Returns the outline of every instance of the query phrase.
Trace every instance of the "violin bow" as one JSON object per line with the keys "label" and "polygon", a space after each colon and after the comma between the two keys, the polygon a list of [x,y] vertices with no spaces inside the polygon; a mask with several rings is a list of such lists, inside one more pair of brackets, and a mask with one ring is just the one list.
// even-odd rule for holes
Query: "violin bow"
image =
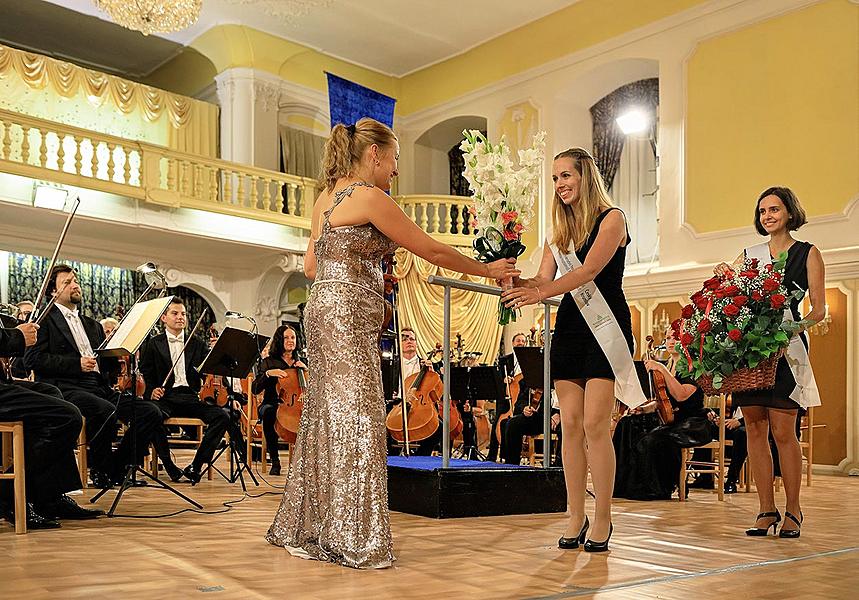
{"label": "violin bow", "polygon": [[[192,329],[188,335],[181,351],[172,365],[161,386],[162,388],[166,387],[167,382],[174,372],[179,360],[183,360],[185,350],[202,323],[203,319],[207,314],[210,309],[206,306]],[[169,341],[168,343],[168,349],[169,347]]]}
{"label": "violin bow", "polygon": [[[34,303],[34,308],[28,317],[27,322],[33,322],[40,303],[44,299],[51,276],[51,273],[56,263],[62,244],[63,244],[71,223],[75,215],[80,202],[80,197],[76,196],[73,201],[71,209],[68,215],[54,250],[38,293]],[[41,315],[47,313],[53,305],[53,300],[40,314],[38,322],[41,321]]]}
{"label": "violin bow", "polygon": [[[405,383],[404,383],[402,358],[401,349],[401,335],[398,311],[398,285],[392,288],[392,303],[393,322],[395,333],[395,338],[394,343],[395,349],[395,353],[399,360],[399,391],[402,409],[403,430],[405,454],[407,458],[410,454],[410,443],[408,431],[408,420]],[[392,269],[395,262],[395,255],[391,254],[389,265]]]}

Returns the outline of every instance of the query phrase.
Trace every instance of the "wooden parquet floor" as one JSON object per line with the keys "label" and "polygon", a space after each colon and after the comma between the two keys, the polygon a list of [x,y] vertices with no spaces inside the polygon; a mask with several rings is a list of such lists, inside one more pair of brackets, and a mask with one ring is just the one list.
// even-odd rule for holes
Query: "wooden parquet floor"
{"label": "wooden parquet floor", "polygon": [[[279,494],[245,499],[221,514],[185,514],[161,519],[119,518],[64,523],[63,528],[16,536],[10,526],[0,524],[0,597],[4,599],[200,598],[225,599],[289,598],[330,600],[352,598],[386,599],[487,598],[713,599],[859,598],[859,479],[818,475],[812,488],[803,487],[805,526],[801,539],[749,538],[742,533],[757,513],[756,495],[739,493],[720,503],[713,493],[694,490],[688,503],[617,501],[611,552],[603,555],[559,550],[555,543],[565,524],[563,514],[436,520],[396,513],[391,516],[398,560],[394,568],[381,571],[358,571],[292,557],[262,539],[279,502]],[[167,491],[151,488],[130,490],[119,505],[121,514],[141,516],[173,512],[186,506]],[[209,511],[223,510],[222,502],[242,498],[241,487],[217,479],[194,487],[179,485]],[[98,503],[107,509],[113,494]],[[273,489],[262,485],[252,493]]]}

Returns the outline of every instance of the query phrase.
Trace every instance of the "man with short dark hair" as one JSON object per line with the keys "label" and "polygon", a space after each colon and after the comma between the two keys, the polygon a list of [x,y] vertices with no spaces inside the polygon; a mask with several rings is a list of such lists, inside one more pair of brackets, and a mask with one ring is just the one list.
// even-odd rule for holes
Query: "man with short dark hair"
{"label": "man with short dark hair", "polygon": [[[229,415],[223,408],[200,401],[201,376],[196,369],[203,361],[206,355],[206,344],[196,337],[186,341],[185,329],[187,322],[186,309],[181,299],[175,297],[161,318],[165,331],[146,342],[141,350],[140,371],[146,383],[145,397],[155,402],[165,417],[177,417],[198,418],[204,421],[207,427],[193,461],[181,473],[194,484],[199,482],[204,465],[210,462],[230,423]],[[165,465],[172,479],[178,467]],[[163,451],[158,451],[164,462]]]}
{"label": "man with short dark hair", "polygon": [[[105,338],[101,325],[93,319],[79,312],[83,294],[75,272],[70,266],[60,264],[52,269],[46,293],[56,298],[56,303],[42,322],[38,341],[25,353],[25,365],[34,372],[37,381],[51,384],[59,388],[66,400],[75,405],[86,419],[86,430],[91,459],[91,479],[96,487],[108,487],[122,480],[127,466],[135,460],[139,465],[146,454],[154,432],[161,424],[160,414],[157,408],[128,394],[121,395],[109,386],[110,371],[117,368],[117,360],[97,358],[94,351],[101,345]],[[111,453],[112,443],[116,436],[117,418],[127,423],[131,419],[132,409],[135,415],[115,454]],[[136,432],[136,456],[132,457],[132,440]]]}

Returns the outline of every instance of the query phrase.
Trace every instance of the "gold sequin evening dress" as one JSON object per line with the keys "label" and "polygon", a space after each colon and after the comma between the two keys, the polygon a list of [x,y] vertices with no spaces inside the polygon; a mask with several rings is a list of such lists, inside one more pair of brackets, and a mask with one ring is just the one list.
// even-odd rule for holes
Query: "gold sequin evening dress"
{"label": "gold sequin evening dress", "polygon": [[381,568],[390,566],[394,559],[388,509],[385,420],[378,340],[384,316],[382,257],[394,251],[396,245],[371,225],[330,227],[330,213],[362,183],[354,184],[336,193],[332,207],[323,214],[322,231],[314,246],[318,270],[304,315],[311,369],[291,466],[281,504],[266,537],[271,544],[284,547],[294,556],[332,562],[354,568]]}

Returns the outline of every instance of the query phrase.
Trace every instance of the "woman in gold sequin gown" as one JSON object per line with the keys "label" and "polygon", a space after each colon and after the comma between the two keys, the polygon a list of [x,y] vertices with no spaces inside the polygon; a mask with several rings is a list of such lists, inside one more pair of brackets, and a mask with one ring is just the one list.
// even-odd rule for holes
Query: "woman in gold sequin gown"
{"label": "woman in gold sequin gown", "polygon": [[305,272],[314,282],[305,313],[309,363],[313,366],[306,392],[299,430],[282,502],[266,537],[271,544],[284,547],[294,556],[332,562],[355,568],[381,568],[390,566],[394,559],[388,507],[384,409],[378,341],[384,314],[382,257],[400,246],[442,267],[497,279],[518,274],[511,259],[482,264],[435,240],[418,228],[386,194],[396,173],[399,148],[395,135],[387,126],[366,117],[353,126],[335,125],[323,152],[323,171],[326,187],[315,203],[311,238],[305,259]]}

